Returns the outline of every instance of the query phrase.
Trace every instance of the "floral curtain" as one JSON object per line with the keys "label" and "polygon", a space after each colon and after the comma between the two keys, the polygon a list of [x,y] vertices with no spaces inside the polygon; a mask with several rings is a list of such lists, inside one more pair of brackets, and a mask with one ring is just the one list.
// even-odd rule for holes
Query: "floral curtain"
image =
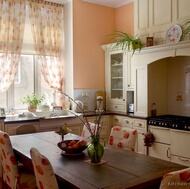
{"label": "floral curtain", "polygon": [[[63,31],[63,9],[62,5],[58,5],[53,3],[48,3],[44,1],[30,0],[29,3],[29,16],[31,23],[32,27],[32,31],[35,45],[35,49],[37,53],[39,62],[41,63],[41,70],[45,81],[50,87],[58,92],[62,92],[63,88]],[[62,99],[58,99],[59,103],[56,105],[61,105]],[[59,98],[62,98],[62,95],[58,95]]]}
{"label": "floral curtain", "polygon": [[0,3],[0,92],[5,92],[13,82],[16,74],[20,58],[21,51],[23,42],[24,28],[25,22],[26,8],[24,3],[23,5],[24,0],[1,0]]}

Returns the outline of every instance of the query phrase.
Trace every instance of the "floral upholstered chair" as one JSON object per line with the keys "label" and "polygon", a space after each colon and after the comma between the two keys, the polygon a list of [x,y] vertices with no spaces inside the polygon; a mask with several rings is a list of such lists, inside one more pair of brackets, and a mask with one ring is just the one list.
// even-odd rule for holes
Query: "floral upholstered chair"
{"label": "floral upholstered chair", "polygon": [[137,131],[136,129],[132,129],[127,127],[117,126],[113,126],[110,134],[108,143],[109,145],[118,147],[133,151],[135,150],[135,145],[137,138]]}
{"label": "floral upholstered chair", "polygon": [[36,181],[38,189],[59,189],[57,181],[51,164],[50,161],[35,148],[31,148],[30,150],[30,154],[32,159],[32,163],[33,165],[36,178]]}
{"label": "floral upholstered chair", "polygon": [[[90,134],[89,130],[88,130],[86,125],[84,125],[83,128],[81,136],[86,137],[84,138],[89,138],[90,140]],[[92,133],[94,133],[95,128],[95,124],[91,122],[89,122],[91,130],[92,130]],[[99,129],[101,127],[100,125]]]}
{"label": "floral upholstered chair", "polygon": [[190,189],[190,168],[186,168],[181,170],[168,173],[163,176],[160,186],[160,189]]}
{"label": "floral upholstered chair", "polygon": [[7,186],[11,188],[12,189],[35,189],[36,187],[36,182],[34,174],[27,169],[22,165],[17,163],[9,136],[7,133],[0,131],[0,157],[2,169],[3,183],[3,188],[7,188]]}

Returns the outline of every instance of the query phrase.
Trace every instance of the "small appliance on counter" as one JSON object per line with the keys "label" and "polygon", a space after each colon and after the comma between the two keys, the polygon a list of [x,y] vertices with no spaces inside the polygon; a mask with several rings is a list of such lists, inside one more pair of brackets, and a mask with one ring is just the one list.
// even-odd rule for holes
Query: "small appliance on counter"
{"label": "small appliance on counter", "polygon": [[106,99],[105,91],[100,91],[96,92],[96,111],[104,111],[105,109],[105,99],[106,101],[105,97]]}
{"label": "small appliance on counter", "polygon": [[0,108],[0,116],[5,116],[5,109],[4,108]]}
{"label": "small appliance on counter", "polygon": [[134,104],[132,103],[131,102],[128,106],[128,112],[130,113],[134,113]]}
{"label": "small appliance on counter", "polygon": [[74,112],[81,113],[83,110],[84,105],[82,101],[78,100],[75,100],[75,104],[73,101],[72,105],[72,109]]}

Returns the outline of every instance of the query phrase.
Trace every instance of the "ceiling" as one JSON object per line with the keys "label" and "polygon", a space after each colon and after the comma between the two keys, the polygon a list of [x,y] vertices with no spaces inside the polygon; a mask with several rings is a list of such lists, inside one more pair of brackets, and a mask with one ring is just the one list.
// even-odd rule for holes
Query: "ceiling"
{"label": "ceiling", "polygon": [[[134,1],[135,0],[83,0],[83,1],[96,4],[102,5],[115,8],[119,7]],[[47,0],[47,1],[56,3],[61,4],[65,4],[71,1],[72,0]]]}
{"label": "ceiling", "polygon": [[92,3],[102,5],[115,8],[122,6],[131,2],[133,2],[133,0],[82,0],[90,3]]}

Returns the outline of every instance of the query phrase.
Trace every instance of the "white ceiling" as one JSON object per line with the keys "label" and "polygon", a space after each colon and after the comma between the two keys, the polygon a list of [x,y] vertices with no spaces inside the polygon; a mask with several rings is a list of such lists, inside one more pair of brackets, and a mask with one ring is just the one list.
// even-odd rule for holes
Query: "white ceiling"
{"label": "white ceiling", "polygon": [[[83,1],[96,4],[102,5],[115,8],[119,7],[134,1],[135,0],[83,0]],[[72,0],[47,0],[47,1],[56,3],[61,4],[65,4],[71,1]]]}
{"label": "white ceiling", "polygon": [[135,0],[82,0],[90,3],[98,4],[110,7],[116,8],[124,5],[134,1]]}

